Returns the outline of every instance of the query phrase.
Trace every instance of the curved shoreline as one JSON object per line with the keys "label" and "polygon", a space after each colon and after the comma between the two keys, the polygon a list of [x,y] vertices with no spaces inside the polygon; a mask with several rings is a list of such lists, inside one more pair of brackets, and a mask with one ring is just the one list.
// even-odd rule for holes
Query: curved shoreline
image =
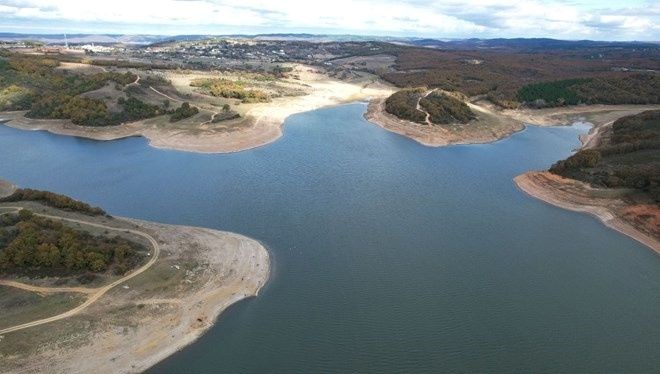
{"label": "curved shoreline", "polygon": [[247,128],[232,132],[214,132],[208,131],[201,134],[193,134],[175,130],[165,130],[144,126],[143,121],[128,123],[115,126],[101,127],[88,127],[76,125],[64,120],[28,119],[22,116],[24,112],[2,112],[0,116],[0,124],[16,129],[30,131],[44,131],[57,135],[68,136],[99,141],[110,141],[136,137],[143,137],[151,148],[208,154],[223,153],[233,153],[260,147],[272,143],[282,136],[283,123],[265,118],[245,119],[251,123]]}
{"label": "curved shoreline", "polygon": [[[505,138],[525,129],[523,121],[510,120],[508,125],[477,132],[470,132],[472,123],[464,125],[433,126],[420,124],[402,120],[386,112],[384,108],[384,99],[374,99],[369,102],[364,118],[369,122],[386,130],[409,138],[425,146],[434,147],[439,147],[451,145],[478,144],[490,143]],[[501,122],[503,118],[498,118],[498,114],[487,109],[471,104],[471,108],[481,113],[484,117],[483,121]]]}
{"label": "curved shoreline", "polygon": [[537,126],[557,126],[568,125],[580,121],[585,117],[594,117],[589,122],[595,124],[593,131],[599,131],[600,126],[626,115],[638,113],[645,110],[660,108],[658,105],[598,105],[563,107],[540,109],[499,110],[490,105],[480,105],[473,103],[467,103],[478,115],[478,119],[467,124],[434,126],[425,125],[402,120],[386,112],[384,106],[384,99],[373,99],[369,104],[364,116],[367,121],[386,130],[409,138],[423,145],[431,147],[438,147],[450,145],[481,144],[491,143],[508,137],[523,130],[526,124]]}
{"label": "curved shoreline", "polygon": [[[155,148],[202,153],[233,153],[260,147],[274,142],[283,135],[283,125],[288,117],[295,114],[347,103],[389,96],[395,90],[391,86],[375,78],[368,81],[344,81],[333,78],[313,67],[298,64],[295,71],[299,79],[290,81],[305,87],[305,94],[298,96],[286,96],[276,97],[266,103],[243,104],[241,108],[245,107],[241,120],[214,124],[210,120],[185,126],[173,124],[166,119],[158,117],[112,126],[91,127],[74,125],[70,120],[44,119],[31,119],[24,116],[27,111],[0,112],[0,124],[23,130],[43,130],[56,134],[105,141],[137,136],[144,137],[150,146]],[[168,96],[151,87],[156,92],[166,97]],[[185,81],[192,79],[186,75]],[[189,88],[187,82],[184,87]],[[210,111],[207,107],[204,111]]]}
{"label": "curved shoreline", "polygon": [[[290,115],[337,105],[368,100],[367,109],[363,116],[367,121],[384,129],[410,138],[425,146],[436,147],[458,144],[479,144],[490,143],[510,136],[524,129],[526,124],[541,126],[553,126],[569,124],[585,116],[597,117],[591,121],[597,125],[611,121],[622,116],[660,107],[656,105],[597,105],[526,110],[496,110],[487,105],[469,104],[471,108],[479,113],[480,119],[476,122],[460,126],[426,126],[402,120],[386,113],[384,109],[384,89],[374,88],[365,88],[334,96],[325,91],[323,95],[290,98],[251,109],[245,120],[248,125],[234,131],[215,131],[211,129],[200,129],[190,132],[174,129],[169,130],[148,125],[140,121],[109,127],[91,127],[79,126],[65,120],[26,119],[23,111],[11,112],[0,112],[0,124],[17,129],[44,131],[59,135],[102,141],[116,140],[132,137],[144,137],[152,148],[210,154],[239,152],[264,146],[274,142],[282,136],[284,123]],[[336,83],[341,86],[350,84]]]}
{"label": "curved shoreline", "polygon": [[605,225],[641,243],[656,253],[660,255],[660,240],[650,233],[644,231],[632,222],[621,215],[621,209],[625,209],[626,203],[621,200],[589,197],[585,195],[599,191],[584,183],[554,175],[548,172],[536,172],[532,171],[519,175],[514,178],[515,185],[522,191],[528,195],[551,205],[572,211],[586,213],[596,217]]}
{"label": "curved shoreline", "polygon": [[142,362],[142,366],[138,371],[144,371],[191,345],[218,323],[219,317],[230,307],[244,300],[257,297],[262,288],[266,285],[270,278],[270,271],[271,265],[270,256],[266,247],[258,241],[242,235],[231,232],[213,230],[229,235],[241,238],[241,239],[257,243],[259,249],[262,253],[262,258],[265,258],[266,268],[265,274],[258,283],[251,294],[236,294],[234,298],[228,299],[221,303],[216,305],[209,317],[210,323],[199,329],[192,332],[181,339],[177,344],[166,347],[149,359]]}
{"label": "curved shoreline", "polygon": [[[80,313],[58,321],[5,334],[0,340],[0,354],[6,362],[5,371],[10,372],[52,372],[83,373],[92,371],[109,372],[141,372],[190,345],[217,323],[219,316],[230,306],[240,301],[257,296],[270,277],[270,258],[267,248],[258,241],[236,233],[196,227],[168,225],[121,217],[100,219],[89,224],[110,223],[119,230],[138,230],[154,237],[161,248],[161,255],[151,268],[109,292]],[[7,355],[15,344],[27,341],[33,349]],[[79,336],[73,341],[69,338],[72,334]]]}
{"label": "curved shoreline", "polygon": [[[656,204],[634,203],[621,197],[626,194],[621,191],[609,189],[595,188],[584,182],[563,177],[553,174],[548,171],[530,171],[514,177],[514,182],[518,189],[530,196],[554,206],[573,211],[585,213],[595,216],[605,225],[637,241],[656,253],[660,255],[660,207]],[[625,116],[621,113],[613,112],[601,117],[599,123],[593,123],[588,133],[580,135],[581,149],[587,149],[598,147],[616,119]],[[641,109],[657,108],[657,105],[640,107],[636,112],[641,112]]]}

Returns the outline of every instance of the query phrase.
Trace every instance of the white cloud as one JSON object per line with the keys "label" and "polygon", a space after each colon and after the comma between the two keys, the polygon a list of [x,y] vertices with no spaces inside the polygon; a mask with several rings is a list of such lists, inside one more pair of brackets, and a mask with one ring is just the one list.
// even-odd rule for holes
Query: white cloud
{"label": "white cloud", "polygon": [[337,0],[316,2],[308,0],[269,1],[259,0],[166,0],[150,1],[124,0],[102,1],[58,0],[0,0],[0,17],[30,26],[50,21],[106,24],[147,27],[153,33],[159,33],[159,26],[165,26],[180,33],[192,33],[207,30],[232,28],[240,32],[248,33],[255,28],[284,32],[295,30],[318,30],[337,32],[359,32],[365,34],[413,35],[442,37],[499,36],[506,37],[521,36],[534,37],[543,36],[574,39],[587,37],[611,39],[630,38],[659,39],[660,8],[654,3],[621,6],[616,9],[600,8],[597,1],[589,7],[574,1],[556,0],[547,1],[489,0],[400,1],[388,0]]}

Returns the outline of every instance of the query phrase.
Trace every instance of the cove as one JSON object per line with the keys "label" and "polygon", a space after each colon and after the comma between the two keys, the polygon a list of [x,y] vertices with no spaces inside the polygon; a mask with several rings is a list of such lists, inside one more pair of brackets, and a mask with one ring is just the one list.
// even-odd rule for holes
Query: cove
{"label": "cove", "polygon": [[524,171],[547,168],[556,160],[566,157],[579,144],[577,136],[587,130],[584,126],[545,128],[531,127],[507,139],[490,144],[428,148],[367,123],[362,117],[366,107],[361,102],[294,115],[286,121],[284,137],[267,146],[234,154],[212,155],[153,149],[141,138],[101,142],[0,127],[0,176],[19,185],[62,193],[103,207],[112,214],[181,225],[193,225],[237,232],[262,241],[272,253],[272,277],[258,297],[239,303],[222,315],[214,328],[195,343],[152,368],[153,373],[199,372],[203,373],[416,372],[652,372],[660,366],[660,322],[660,260],[638,243],[601,225],[595,218],[549,206],[518,192],[511,179]]}

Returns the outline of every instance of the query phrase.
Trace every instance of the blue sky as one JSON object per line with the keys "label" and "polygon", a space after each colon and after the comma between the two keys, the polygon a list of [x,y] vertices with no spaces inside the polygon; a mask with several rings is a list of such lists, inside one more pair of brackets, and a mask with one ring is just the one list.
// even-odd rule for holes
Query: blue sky
{"label": "blue sky", "polygon": [[302,0],[171,0],[146,1],[134,0],[91,1],[69,0],[0,0],[0,32],[51,33],[199,34],[253,33],[319,33],[433,37],[437,38],[546,37],[565,39],[624,40],[643,40],[660,41],[660,1],[638,0],[609,0],[597,1],[575,0],[528,1],[510,0],[448,0],[442,1],[398,0],[340,0],[324,1]]}

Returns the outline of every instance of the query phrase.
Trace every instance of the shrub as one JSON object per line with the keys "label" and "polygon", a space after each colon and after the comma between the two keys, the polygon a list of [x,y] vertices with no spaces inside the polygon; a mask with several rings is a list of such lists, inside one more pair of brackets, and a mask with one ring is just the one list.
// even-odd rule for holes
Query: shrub
{"label": "shrub", "polygon": [[180,107],[175,110],[172,114],[170,118],[170,122],[176,122],[189,117],[196,115],[199,111],[197,107],[192,106],[187,102],[183,102]]}

